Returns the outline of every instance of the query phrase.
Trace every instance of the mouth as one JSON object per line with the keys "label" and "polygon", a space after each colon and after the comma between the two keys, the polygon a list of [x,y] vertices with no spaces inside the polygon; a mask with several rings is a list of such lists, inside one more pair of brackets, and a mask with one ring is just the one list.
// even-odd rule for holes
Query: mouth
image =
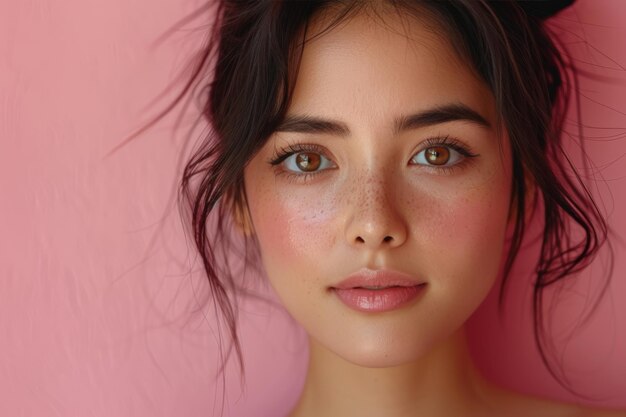
{"label": "mouth", "polygon": [[[396,285],[392,285],[390,286],[361,286],[351,288],[353,289],[361,289],[374,290],[378,290],[390,288],[402,288],[403,286]],[[418,285],[424,285],[422,284],[415,284]]]}
{"label": "mouth", "polygon": [[385,288],[393,288],[391,287],[354,287],[356,288],[360,288],[372,290],[379,290]]}
{"label": "mouth", "polygon": [[362,312],[375,313],[389,311],[401,308],[410,304],[419,296],[425,292],[426,283],[417,279],[412,275],[397,271],[389,270],[380,270],[362,269],[350,275],[340,282],[329,288],[338,298],[341,302],[350,308]]}
{"label": "mouth", "polygon": [[335,289],[350,289],[359,288],[373,290],[379,290],[394,287],[412,287],[426,283],[419,280],[415,277],[407,273],[385,269],[375,270],[364,268],[350,275],[340,282],[331,287]]}

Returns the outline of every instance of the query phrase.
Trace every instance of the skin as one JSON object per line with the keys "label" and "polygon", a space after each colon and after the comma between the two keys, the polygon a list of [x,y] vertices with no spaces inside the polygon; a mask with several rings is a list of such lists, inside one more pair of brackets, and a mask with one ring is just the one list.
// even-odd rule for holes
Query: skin
{"label": "skin", "polygon": [[[516,394],[492,385],[481,376],[469,356],[463,325],[487,295],[495,281],[503,255],[504,240],[510,223],[511,157],[506,131],[500,138],[495,131],[496,111],[492,92],[453,51],[449,44],[416,19],[402,20],[394,13],[373,17],[363,12],[306,44],[288,116],[306,116],[338,122],[345,132],[275,132],[243,172],[247,199],[247,217],[237,216],[244,232],[255,235],[269,281],[287,309],[309,334],[310,360],[304,391],[290,416],[389,416],[559,416],[616,415]],[[427,283],[423,296],[413,303],[393,311],[366,313],[349,309],[329,288],[350,274],[363,268],[399,270]],[[400,118],[445,104],[463,104],[482,116],[490,126],[466,120],[457,120],[396,131],[393,124]],[[476,157],[465,157],[448,147],[451,157],[446,166],[434,166],[415,156],[433,146],[424,140],[448,135]],[[299,144],[316,145],[300,153],[323,163],[307,179],[293,156],[274,166],[269,163],[282,148]],[[309,27],[312,34],[326,26],[320,18]]]}

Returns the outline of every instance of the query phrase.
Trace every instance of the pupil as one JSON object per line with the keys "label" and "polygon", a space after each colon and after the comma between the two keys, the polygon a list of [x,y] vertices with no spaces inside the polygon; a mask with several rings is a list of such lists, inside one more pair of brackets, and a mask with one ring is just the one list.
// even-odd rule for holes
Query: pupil
{"label": "pupil", "polygon": [[319,167],[321,160],[319,155],[312,153],[301,153],[297,155],[296,160],[297,165],[304,171],[315,171]]}
{"label": "pupil", "polygon": [[431,147],[426,150],[427,159],[431,164],[436,165],[442,165],[446,163],[449,159],[450,154],[448,149],[444,147]]}

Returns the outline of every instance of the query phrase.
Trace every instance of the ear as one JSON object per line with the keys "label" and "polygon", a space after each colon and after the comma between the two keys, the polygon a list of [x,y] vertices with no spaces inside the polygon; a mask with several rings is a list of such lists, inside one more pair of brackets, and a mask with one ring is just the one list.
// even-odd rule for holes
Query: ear
{"label": "ear", "polygon": [[230,192],[225,195],[228,206],[229,204],[229,209],[232,216],[235,227],[245,236],[250,236],[254,235],[254,231],[245,195],[245,191],[242,191],[239,198],[234,198],[231,192]]}

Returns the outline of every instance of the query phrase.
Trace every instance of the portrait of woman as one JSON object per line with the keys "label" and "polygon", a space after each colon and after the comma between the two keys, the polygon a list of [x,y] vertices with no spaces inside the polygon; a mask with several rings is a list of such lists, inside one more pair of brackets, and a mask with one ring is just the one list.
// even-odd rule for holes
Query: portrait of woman
{"label": "portrait of woman", "polygon": [[[613,391],[601,402],[597,394],[568,378],[568,365],[554,348],[554,300],[577,298],[570,286],[592,269],[595,288],[588,288],[585,321],[606,304],[622,277],[623,234],[611,216],[598,185],[602,172],[589,162],[585,140],[594,137],[571,125],[571,114],[585,121],[578,78],[585,75],[549,22],[578,6],[572,1],[407,0],[251,1],[216,0],[210,4],[212,24],[202,26],[203,45],[182,59],[191,63],[189,74],[161,112],[130,139],[98,152],[106,173],[132,185],[150,174],[112,169],[126,149],[137,145],[188,96],[195,97],[202,128],[166,163],[148,146],[142,158],[172,169],[182,230],[177,241],[158,240],[165,250],[157,259],[173,258],[171,247],[184,248],[196,278],[186,297],[203,313],[195,329],[172,327],[169,312],[186,267],[147,269],[143,286],[128,278],[156,259],[152,253],[125,270],[117,269],[91,297],[70,269],[39,257],[40,271],[73,278],[54,297],[36,291],[49,304],[63,298],[72,316],[84,314],[83,328],[61,339],[63,325],[51,326],[52,357],[20,370],[16,365],[4,365],[5,391],[23,399],[25,386],[37,394],[34,406],[10,401],[10,415],[112,415],[176,415],[308,417],[515,416],[559,417],[626,416],[623,341],[613,342],[616,374],[605,379]],[[500,383],[486,371],[487,353],[497,350],[497,340],[486,335],[480,316],[495,320],[512,313],[515,302],[523,306],[528,332],[524,341],[561,397]],[[251,337],[244,320],[256,316],[250,303],[269,306],[296,326],[275,334],[301,334],[297,357],[302,366],[267,399],[268,409],[235,408],[248,397],[233,398],[227,393],[238,385],[272,394],[272,365],[263,366],[262,337]],[[6,325],[7,352],[14,355],[25,346],[15,325]],[[8,268],[6,294],[26,284],[16,284],[17,269]],[[609,338],[624,339],[623,308]],[[187,391],[176,381],[189,378],[197,391]],[[90,203],[77,197],[77,213],[85,213]],[[140,227],[128,226],[126,240],[142,232]],[[274,363],[291,364],[285,349]],[[495,364],[515,362],[510,356],[488,360]],[[47,369],[43,383],[34,382],[41,369]],[[531,378],[518,368],[510,377]],[[81,253],[83,244],[63,243]],[[153,336],[164,327],[181,329]],[[142,241],[142,247],[154,248],[154,241]],[[119,307],[138,303],[147,309]],[[83,399],[68,399],[73,390]],[[134,201],[131,191],[122,201]],[[118,325],[131,331],[111,330]]]}

